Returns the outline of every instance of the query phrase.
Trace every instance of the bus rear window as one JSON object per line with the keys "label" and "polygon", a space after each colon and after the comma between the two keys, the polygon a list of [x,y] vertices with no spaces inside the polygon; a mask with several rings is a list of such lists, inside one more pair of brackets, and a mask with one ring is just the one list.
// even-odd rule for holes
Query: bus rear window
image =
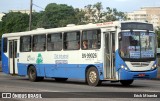
{"label": "bus rear window", "polygon": [[3,52],[6,53],[7,51],[7,38],[4,38],[3,41]]}

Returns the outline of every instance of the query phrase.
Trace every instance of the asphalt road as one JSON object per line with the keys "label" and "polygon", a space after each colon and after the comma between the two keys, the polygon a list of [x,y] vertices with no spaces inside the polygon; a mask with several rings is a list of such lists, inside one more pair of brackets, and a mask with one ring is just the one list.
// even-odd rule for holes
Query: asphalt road
{"label": "asphalt road", "polygon": [[[65,101],[86,101],[90,100],[95,101],[120,101],[140,101],[138,100],[145,101],[155,101],[160,101],[160,98],[133,98],[128,98],[129,97],[128,94],[132,93],[134,97],[135,95],[133,94],[137,94],[142,95],[147,93],[148,95],[148,92],[152,94],[157,94],[157,92],[160,93],[160,80],[136,80],[131,86],[127,87],[122,86],[120,83],[111,83],[108,81],[103,82],[101,86],[96,87],[92,87],[85,84],[84,81],[80,80],[76,80],[70,79],[65,82],[57,82],[53,79],[44,79],[43,81],[39,82],[33,82],[29,81],[27,77],[12,76],[4,74],[1,71],[0,74],[0,92],[37,92],[41,93],[44,92],[49,92],[55,95],[55,94],[59,94],[58,97],[54,98],[55,96],[52,97],[52,96],[53,95],[49,96],[53,98],[41,99],[30,99],[34,101],[36,100],[39,101],[49,100],[50,101],[56,100],[56,101],[60,100]],[[104,98],[105,93],[106,94],[111,94],[111,98]],[[12,101],[19,101],[23,100],[24,101],[29,99],[12,99]],[[0,99],[0,101],[3,100],[7,101],[11,99]],[[160,96],[158,93],[158,97],[160,97]],[[65,97],[69,97],[70,98],[65,98]],[[116,98],[114,97],[119,96]],[[45,94],[47,95],[49,93]],[[125,97],[127,97],[126,98],[122,98]],[[122,97],[121,95],[122,93]],[[113,99],[112,97],[113,95]]]}

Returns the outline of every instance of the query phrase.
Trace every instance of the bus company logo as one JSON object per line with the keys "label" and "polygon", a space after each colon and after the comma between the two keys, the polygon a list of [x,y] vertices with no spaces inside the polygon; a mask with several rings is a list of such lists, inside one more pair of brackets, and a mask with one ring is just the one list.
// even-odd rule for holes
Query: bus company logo
{"label": "bus company logo", "polygon": [[43,58],[41,53],[39,53],[37,57],[36,63],[39,64],[43,63]]}
{"label": "bus company logo", "polygon": [[11,93],[2,93],[2,98],[11,98]]}
{"label": "bus company logo", "polygon": [[28,55],[27,57],[27,61],[35,61],[35,58],[33,57],[30,56],[32,55]]}

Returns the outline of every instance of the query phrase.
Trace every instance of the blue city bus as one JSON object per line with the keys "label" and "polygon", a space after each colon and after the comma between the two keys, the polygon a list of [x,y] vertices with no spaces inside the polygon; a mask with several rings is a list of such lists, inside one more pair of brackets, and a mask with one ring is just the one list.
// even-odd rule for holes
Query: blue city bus
{"label": "blue city bus", "polygon": [[80,79],[85,80],[87,84],[91,86],[95,86],[100,85],[102,81],[115,81],[119,82],[123,85],[127,86],[133,83],[134,80],[141,79],[151,79],[157,77],[157,61],[156,52],[157,46],[156,39],[156,35],[154,32],[153,25],[145,22],[118,21],[109,22],[93,24],[79,25],[74,25],[72,24],[65,27],[46,29],[38,29],[30,31],[11,33],[7,33],[2,35],[2,71],[7,74],[13,75],[24,76],[28,76],[29,80],[34,81],[40,81],[46,78],[55,78],[56,81],[65,81],[68,79]]}

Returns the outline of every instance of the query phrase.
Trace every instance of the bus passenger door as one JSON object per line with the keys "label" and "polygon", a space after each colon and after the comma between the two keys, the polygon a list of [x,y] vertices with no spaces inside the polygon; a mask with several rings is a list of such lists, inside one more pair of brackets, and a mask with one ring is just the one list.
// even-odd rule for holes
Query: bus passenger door
{"label": "bus passenger door", "polygon": [[17,74],[18,74],[17,63],[17,40],[10,40],[9,43],[9,66],[10,74],[14,74],[12,75]]}
{"label": "bus passenger door", "polygon": [[115,79],[115,32],[108,32],[106,33],[105,34],[105,39],[104,37],[105,42],[104,40],[105,43],[104,46],[105,44],[104,55],[105,53],[104,58],[104,65],[105,75],[106,79]]}

